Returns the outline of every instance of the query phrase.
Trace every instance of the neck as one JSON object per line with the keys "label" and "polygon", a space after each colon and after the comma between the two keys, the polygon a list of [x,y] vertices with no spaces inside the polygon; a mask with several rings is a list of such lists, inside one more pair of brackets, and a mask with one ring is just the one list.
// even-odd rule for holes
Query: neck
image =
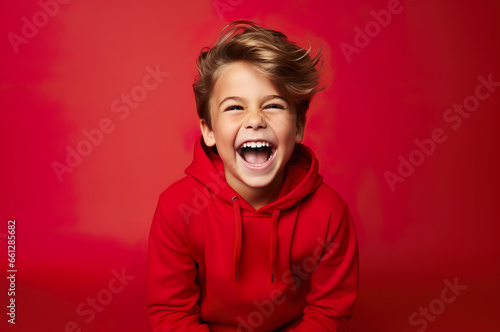
{"label": "neck", "polygon": [[268,186],[260,188],[256,188],[252,187],[239,183],[230,183],[234,181],[232,181],[226,176],[227,181],[230,186],[247,202],[256,210],[274,201],[278,198],[283,183],[284,177],[284,170],[282,170]]}

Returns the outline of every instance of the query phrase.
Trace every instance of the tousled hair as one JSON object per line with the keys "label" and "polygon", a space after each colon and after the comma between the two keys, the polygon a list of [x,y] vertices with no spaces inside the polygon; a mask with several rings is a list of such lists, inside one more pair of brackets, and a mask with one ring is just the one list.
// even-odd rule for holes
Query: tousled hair
{"label": "tousled hair", "polygon": [[252,65],[275,85],[279,93],[295,107],[297,114],[297,122],[305,126],[306,114],[311,100],[314,94],[322,90],[317,88],[319,81],[319,73],[322,68],[316,69],[321,57],[321,50],[311,59],[310,52],[311,48],[305,49],[292,42],[281,32],[265,28],[249,21],[234,21],[224,28],[213,48],[203,48],[197,60],[198,72],[193,85],[198,116],[206,122],[211,129],[210,106],[210,98],[215,83],[225,66],[234,62],[243,61]]}

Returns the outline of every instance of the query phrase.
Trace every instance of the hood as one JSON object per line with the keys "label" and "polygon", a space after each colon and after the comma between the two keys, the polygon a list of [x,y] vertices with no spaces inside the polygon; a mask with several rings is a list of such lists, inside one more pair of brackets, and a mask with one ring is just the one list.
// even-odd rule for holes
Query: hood
{"label": "hood", "polygon": [[[243,226],[242,217],[242,209],[252,213],[268,215],[271,219],[270,262],[271,282],[273,282],[276,257],[276,250],[278,238],[278,224],[280,212],[293,207],[302,199],[316,190],[322,182],[322,176],[318,174],[319,165],[317,159],[311,149],[302,144],[296,144],[293,153],[285,167],[285,178],[277,200],[266,205],[256,210],[233,190],[227,183],[225,179],[223,162],[214,149],[206,146],[201,135],[195,143],[192,163],[186,168],[185,173],[194,178],[205,185],[215,198],[224,201],[233,211],[235,227],[234,252],[234,268],[236,281],[241,251]],[[211,186],[207,184],[216,184]]]}

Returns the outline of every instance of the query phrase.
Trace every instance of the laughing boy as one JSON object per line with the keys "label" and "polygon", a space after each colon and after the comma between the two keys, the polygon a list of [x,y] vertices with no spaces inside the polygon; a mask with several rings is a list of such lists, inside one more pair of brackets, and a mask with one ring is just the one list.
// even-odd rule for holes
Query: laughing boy
{"label": "laughing boy", "polygon": [[202,135],[195,144],[193,161],[186,171],[186,176],[173,184],[161,194],[151,228],[149,243],[149,293],[148,304],[153,331],[347,331],[347,323],[357,296],[358,280],[358,253],[354,224],[347,205],[335,191],[324,183],[318,172],[319,164],[312,150],[302,144],[307,110],[318,85],[320,56],[311,57],[309,51],[290,41],[280,32],[264,28],[247,21],[236,21],[226,27],[213,48],[203,50],[198,59],[198,75],[193,86]]}

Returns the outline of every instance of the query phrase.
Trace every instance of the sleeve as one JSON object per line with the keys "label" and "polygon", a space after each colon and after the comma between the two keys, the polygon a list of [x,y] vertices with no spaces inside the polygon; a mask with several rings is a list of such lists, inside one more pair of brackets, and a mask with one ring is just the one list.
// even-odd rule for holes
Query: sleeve
{"label": "sleeve", "polygon": [[278,331],[333,331],[342,332],[347,331],[347,322],[352,313],[352,309],[358,293],[358,275],[359,271],[358,252],[356,234],[353,219],[346,204],[340,224],[332,222],[340,226],[328,231],[335,233],[327,235],[322,256],[315,269],[310,276],[311,291],[306,296],[307,305],[304,310],[302,316],[283,327]]}
{"label": "sleeve", "polygon": [[183,236],[184,228],[182,218],[177,218],[173,213],[165,214],[160,197],[151,227],[148,246],[148,304],[150,321],[154,332],[175,331],[210,331],[205,323],[200,325],[198,300],[199,296],[199,288],[195,281],[197,273],[196,264],[188,250]]}

